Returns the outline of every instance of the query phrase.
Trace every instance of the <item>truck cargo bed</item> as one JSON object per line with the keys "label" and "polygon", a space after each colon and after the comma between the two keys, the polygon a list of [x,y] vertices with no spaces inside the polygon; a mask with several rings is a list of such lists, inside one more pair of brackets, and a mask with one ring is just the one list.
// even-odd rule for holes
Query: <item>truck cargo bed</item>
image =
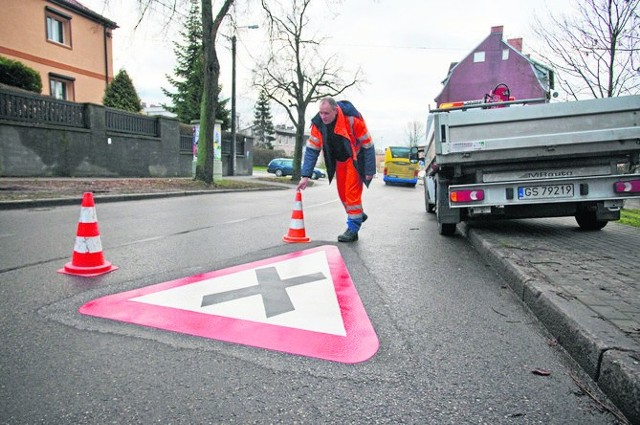
{"label": "truck cargo bed", "polygon": [[508,108],[443,112],[434,114],[435,148],[438,165],[443,166],[456,164],[467,165],[482,163],[518,162],[549,158],[555,159],[596,157],[603,154],[614,155],[638,154],[640,150],[640,96],[623,97],[587,100],[583,101],[519,106],[513,106]]}

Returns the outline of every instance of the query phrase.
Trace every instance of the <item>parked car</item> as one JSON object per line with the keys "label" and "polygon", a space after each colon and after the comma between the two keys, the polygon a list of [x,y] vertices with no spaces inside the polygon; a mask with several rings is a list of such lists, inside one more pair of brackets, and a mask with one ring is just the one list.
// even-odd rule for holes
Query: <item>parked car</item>
{"label": "parked car", "polygon": [[[267,173],[272,173],[279,177],[285,176],[293,174],[293,159],[287,158],[277,158],[272,160],[269,164],[267,168]],[[314,168],[311,178],[315,180],[326,177],[325,172],[318,168]]]}

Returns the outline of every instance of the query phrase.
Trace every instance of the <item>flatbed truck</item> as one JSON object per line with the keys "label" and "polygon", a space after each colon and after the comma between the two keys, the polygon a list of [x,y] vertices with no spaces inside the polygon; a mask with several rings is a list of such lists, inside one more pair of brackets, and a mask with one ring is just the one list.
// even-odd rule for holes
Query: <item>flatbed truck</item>
{"label": "flatbed truck", "polygon": [[598,231],[610,221],[619,219],[625,199],[640,198],[640,95],[566,102],[537,104],[526,100],[491,103],[477,103],[447,110],[430,111],[425,153],[427,168],[424,178],[426,211],[435,213],[440,235],[453,235],[460,221],[545,217],[574,216],[581,229]]}

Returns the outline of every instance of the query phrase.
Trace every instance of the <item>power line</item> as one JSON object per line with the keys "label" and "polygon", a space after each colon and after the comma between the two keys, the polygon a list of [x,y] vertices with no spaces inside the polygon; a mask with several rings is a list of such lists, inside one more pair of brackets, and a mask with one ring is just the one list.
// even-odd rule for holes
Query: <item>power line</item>
{"label": "power line", "polygon": [[323,45],[342,47],[374,48],[397,49],[424,50],[442,50],[450,51],[452,50],[467,51],[470,49],[467,47],[462,48],[460,47],[441,47],[419,46],[409,46],[387,45],[366,44],[338,43],[323,43]]}

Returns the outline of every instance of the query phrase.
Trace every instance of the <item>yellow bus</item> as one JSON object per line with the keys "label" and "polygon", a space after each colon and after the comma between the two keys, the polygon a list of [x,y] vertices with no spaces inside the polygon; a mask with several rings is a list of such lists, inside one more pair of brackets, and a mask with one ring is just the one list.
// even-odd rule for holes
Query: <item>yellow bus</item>
{"label": "yellow bus", "polygon": [[385,148],[384,175],[383,179],[386,184],[401,184],[413,186],[417,185],[419,170],[419,162],[414,158],[410,158],[410,147],[404,146],[390,146]]}

